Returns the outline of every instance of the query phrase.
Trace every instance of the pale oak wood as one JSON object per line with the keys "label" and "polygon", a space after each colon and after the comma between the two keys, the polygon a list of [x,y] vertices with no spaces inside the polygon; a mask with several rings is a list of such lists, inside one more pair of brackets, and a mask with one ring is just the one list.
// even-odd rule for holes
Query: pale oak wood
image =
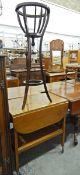
{"label": "pale oak wood", "polygon": [[[53,94],[50,94],[52,101],[52,103],[51,104],[47,98],[45,93],[39,94],[41,93],[39,93],[35,95],[28,95],[28,98],[24,110],[22,110],[22,106],[23,98],[19,98],[11,99],[9,101],[9,110],[12,117],[14,129],[15,152],[16,164],[16,170],[18,173],[19,167],[19,153],[31,148],[39,144],[52,138],[58,136],[56,135],[61,135],[61,143],[62,147],[64,146],[65,130],[65,121],[66,113],[68,109],[68,103],[66,99],[60,97]],[[35,131],[35,136],[37,136],[37,132],[40,131],[42,131],[44,128],[44,135],[40,134],[39,135],[39,136],[32,140],[22,144],[23,145],[19,146],[18,141],[19,137],[19,133],[24,134],[34,134]],[[49,130],[47,134],[47,128],[62,120],[63,122],[62,127],[55,130],[52,130],[48,129]]]}

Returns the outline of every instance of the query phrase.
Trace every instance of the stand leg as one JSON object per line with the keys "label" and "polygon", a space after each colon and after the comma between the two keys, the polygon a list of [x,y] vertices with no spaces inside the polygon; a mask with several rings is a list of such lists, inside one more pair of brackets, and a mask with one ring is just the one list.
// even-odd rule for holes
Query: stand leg
{"label": "stand leg", "polygon": [[26,55],[26,65],[27,69],[26,82],[25,92],[24,97],[22,108],[23,110],[24,108],[26,103],[27,97],[29,86],[30,75],[31,61],[31,46],[30,39],[28,39],[28,55]]}
{"label": "stand leg", "polygon": [[41,71],[43,83],[44,84],[45,92],[50,102],[52,102],[52,101],[49,95],[46,84],[44,75],[43,71],[42,60],[42,53],[41,55],[42,51],[42,40],[43,38],[40,39],[39,52],[39,58]]}

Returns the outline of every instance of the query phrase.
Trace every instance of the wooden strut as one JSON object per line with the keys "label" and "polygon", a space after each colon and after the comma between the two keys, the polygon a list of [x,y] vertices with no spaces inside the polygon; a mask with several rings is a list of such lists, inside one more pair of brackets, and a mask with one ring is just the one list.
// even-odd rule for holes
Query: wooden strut
{"label": "wooden strut", "polygon": [[5,56],[0,55],[0,132],[1,130],[0,135],[0,140],[1,138],[0,145],[1,143],[0,147],[1,147],[0,153],[1,151],[2,163],[1,161],[2,166],[2,170],[1,174],[4,175],[11,175],[13,174],[12,165],[12,156],[11,149],[12,151],[11,146],[11,141],[10,126],[9,114],[8,103],[7,91],[6,84],[5,63]]}

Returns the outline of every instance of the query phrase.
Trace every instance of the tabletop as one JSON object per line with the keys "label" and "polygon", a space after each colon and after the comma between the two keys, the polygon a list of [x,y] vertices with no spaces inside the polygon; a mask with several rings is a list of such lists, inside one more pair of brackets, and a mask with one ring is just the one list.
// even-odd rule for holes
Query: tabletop
{"label": "tabletop", "polygon": [[12,117],[16,117],[16,115],[24,113],[25,114],[26,112],[29,113],[32,111],[46,109],[44,108],[49,108],[50,106],[50,108],[54,106],[58,105],[62,103],[62,104],[67,102],[68,103],[66,99],[58,96],[54,94],[51,93],[49,94],[52,100],[52,102],[49,101],[45,93],[38,93],[35,95],[36,94],[30,95],[28,95],[28,96],[25,107],[22,111],[23,97],[19,98],[12,99],[8,100],[9,106],[9,112],[14,116]]}
{"label": "tabletop", "polygon": [[[8,99],[18,98],[19,96],[19,98],[24,96],[25,88],[25,86],[17,86],[19,87],[14,87],[8,88]],[[44,92],[44,86],[42,85],[38,85],[40,86],[29,86],[28,95],[36,94],[42,92]]]}
{"label": "tabletop", "polygon": [[[76,86],[75,84],[75,80],[69,80],[67,81],[62,81],[49,83],[45,84],[47,85],[48,92],[49,91],[52,93],[58,94],[60,96],[64,96],[62,97],[67,98],[69,93],[70,96],[70,92],[74,92],[75,89],[78,89],[79,92],[79,87],[78,83]],[[14,87],[8,88],[8,99],[18,98],[19,96],[19,98],[24,96],[25,88],[25,86],[21,86],[17,87]],[[44,85],[42,84],[43,85],[33,86],[29,86],[28,96],[29,95],[40,93],[43,93],[44,91]]]}
{"label": "tabletop", "polygon": [[80,100],[80,83],[78,82],[74,82],[74,80],[70,80],[72,81],[69,81],[65,82],[67,81],[61,82],[57,82],[56,84],[54,83],[50,83],[49,92],[53,93],[54,94],[58,95],[67,99],[71,102],[78,100]]}
{"label": "tabletop", "polygon": [[[22,110],[23,97],[24,97],[25,86],[10,88],[8,88],[8,97],[9,105],[11,113],[16,113],[17,111],[20,112],[24,112],[29,109],[35,108],[35,102],[36,104],[36,108],[43,107],[43,103],[45,106],[45,104],[50,103],[51,106],[51,104],[48,99],[46,95],[46,93],[42,93],[40,92],[44,92],[44,86],[42,85],[38,85],[40,86],[30,86],[29,89],[28,94],[27,105],[23,111]],[[53,103],[55,101],[56,104],[56,99],[60,97],[65,100],[67,100],[72,104],[74,105],[73,108],[75,105],[75,101],[76,103],[77,111],[79,110],[80,98],[80,83],[75,83],[75,81],[74,80],[70,80],[66,81],[62,81],[49,83],[48,82],[47,87],[50,94],[50,98],[51,97]],[[30,107],[30,102],[33,103],[33,106]],[[46,98],[46,102],[45,100]]]}

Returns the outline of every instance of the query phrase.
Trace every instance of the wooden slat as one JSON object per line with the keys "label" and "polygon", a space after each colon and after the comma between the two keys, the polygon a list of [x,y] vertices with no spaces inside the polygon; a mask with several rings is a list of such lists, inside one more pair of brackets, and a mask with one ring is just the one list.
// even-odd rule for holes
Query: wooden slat
{"label": "wooden slat", "polygon": [[57,136],[58,135],[62,134],[63,132],[63,130],[61,129],[59,129],[54,132],[53,130],[53,132],[42,137],[32,141],[32,142],[24,144],[24,145],[19,147],[18,149],[18,153],[20,153],[33,147],[40,144],[41,143],[42,143],[52,138]]}

